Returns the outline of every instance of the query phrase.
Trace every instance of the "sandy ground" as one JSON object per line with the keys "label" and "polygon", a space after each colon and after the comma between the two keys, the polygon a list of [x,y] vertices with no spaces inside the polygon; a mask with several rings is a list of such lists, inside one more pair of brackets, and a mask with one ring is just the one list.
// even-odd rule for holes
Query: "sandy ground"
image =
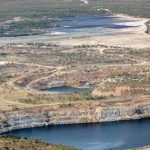
{"label": "sandy ground", "polygon": [[24,37],[6,37],[0,38],[0,45],[2,45],[6,43],[23,42],[37,42],[54,43],[66,46],[80,45],[85,44],[102,44],[110,46],[132,47],[142,48],[149,47],[150,47],[150,35],[145,34],[146,28],[145,23],[150,19],[140,18],[136,18],[124,15],[117,15],[115,16],[120,17],[129,20],[128,22],[119,24],[126,25],[136,26],[136,27],[120,29],[102,28],[104,29],[97,27],[93,28],[81,29],[77,29],[73,32],[71,32],[63,34],[55,34],[49,35],[51,34],[45,35],[30,36]]}
{"label": "sandy ground", "polygon": [[10,63],[7,61],[0,61],[0,65],[4,65]]}

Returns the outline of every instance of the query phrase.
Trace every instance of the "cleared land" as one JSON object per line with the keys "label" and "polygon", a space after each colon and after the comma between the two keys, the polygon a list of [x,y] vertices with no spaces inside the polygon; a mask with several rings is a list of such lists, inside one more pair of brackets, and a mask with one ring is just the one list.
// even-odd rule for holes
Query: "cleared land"
{"label": "cleared land", "polygon": [[[140,96],[149,97],[150,72],[149,49],[138,49],[130,48],[112,47],[101,45],[84,45],[71,48],[66,48],[55,45],[45,45],[42,43],[33,44],[32,42],[27,44],[12,44],[1,47],[1,63],[0,68],[1,84],[0,88],[2,105],[1,106],[1,111],[9,109],[21,108],[21,107],[41,105],[41,104],[64,103],[89,100],[93,100],[122,99],[126,99],[129,97]],[[63,82],[64,85],[79,87],[91,86],[94,90],[88,93],[54,94],[37,90],[38,89],[44,88],[55,82],[57,87],[57,81]]]}

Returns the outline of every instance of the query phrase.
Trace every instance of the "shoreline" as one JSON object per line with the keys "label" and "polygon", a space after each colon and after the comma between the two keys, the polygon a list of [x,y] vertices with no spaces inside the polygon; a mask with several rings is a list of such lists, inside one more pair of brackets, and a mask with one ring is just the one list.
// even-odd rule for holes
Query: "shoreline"
{"label": "shoreline", "polygon": [[138,121],[146,119],[150,119],[150,116],[145,116],[147,117],[139,118],[128,119],[120,120],[115,120],[109,121],[95,122],[88,122],[74,123],[70,123],[56,124],[50,124],[44,125],[46,124],[42,125],[32,126],[30,127],[16,128],[9,130],[5,130],[4,132],[0,132],[0,136],[3,135],[7,135],[7,133],[14,131],[26,129],[35,128],[45,127],[52,126],[58,126],[62,125],[66,126],[73,125],[83,125],[96,124],[100,124],[101,123],[102,124],[107,123],[120,122],[133,121],[140,120]]}
{"label": "shoreline", "polygon": [[[149,18],[144,18],[134,17],[123,14],[112,14],[112,16],[128,20],[128,22],[118,23],[118,25],[128,25],[135,26],[134,28],[118,29],[108,29],[110,28],[103,29],[103,32],[100,31],[99,28],[78,30],[72,33],[66,34],[57,35],[57,34],[55,36],[47,34],[41,35],[26,36],[14,37],[1,37],[0,40],[1,40],[0,45],[4,45],[7,43],[30,42],[28,41],[35,42],[39,42],[48,43],[48,42],[61,45],[64,46],[71,46],[87,44],[96,45],[100,43],[103,45],[127,47],[138,48],[146,48],[150,47],[149,41],[150,39],[148,32],[147,34],[148,26]],[[58,32],[53,32],[53,34],[54,34]]]}
{"label": "shoreline", "polygon": [[143,33],[147,34],[145,35],[150,35],[150,31],[148,33],[147,30],[150,30],[150,22],[150,18],[143,18],[134,16],[130,16],[126,14],[114,14],[113,16],[126,18],[129,19],[134,19],[132,18],[137,19],[143,19],[144,21],[144,23],[145,27],[146,27],[144,32]]}
{"label": "shoreline", "polygon": [[150,116],[150,104],[148,101],[144,103],[138,103],[133,106],[133,104],[127,104],[125,103],[120,106],[120,104],[110,104],[113,106],[108,106],[106,105],[110,105],[109,102],[104,105],[103,102],[96,102],[92,101],[94,102],[88,102],[84,103],[80,102],[76,103],[60,104],[49,105],[45,106],[29,107],[16,111],[3,113],[3,115],[1,114],[3,117],[0,122],[0,134],[10,131],[18,129],[29,128],[44,126],[50,125],[67,124],[72,124],[91,123],[95,123],[108,122],[117,121],[134,120],[138,119],[149,118]]}
{"label": "shoreline", "polygon": [[[75,120],[71,122],[55,123],[54,122],[52,123],[41,122],[41,124],[36,124],[32,125],[32,124],[29,120],[28,123],[29,123],[28,126],[25,126],[22,124],[23,122],[21,118],[21,117],[18,116],[18,124],[21,123],[17,128],[17,126],[6,128],[5,127],[2,131],[0,128],[0,136],[7,135],[9,135],[9,132],[14,131],[26,129],[31,128],[38,128],[43,127],[52,126],[67,125],[65,126],[74,125],[81,125],[96,124],[100,124],[116,122],[121,122],[132,121],[139,120],[150,119],[150,104],[146,104],[144,105],[140,104],[142,105],[138,105],[135,107],[129,106],[129,107],[125,109],[129,110],[125,113],[126,115],[125,115],[120,118],[116,118],[115,115],[118,114],[116,110],[116,113],[115,111],[113,112],[114,118],[103,120],[96,121],[94,120],[79,122],[78,121],[76,122]],[[144,145],[143,147],[132,148],[129,150],[149,150],[150,146],[148,145]],[[126,116],[128,115],[126,114],[131,114],[130,109],[134,110],[134,113],[136,110],[136,114],[132,116]],[[145,108],[146,113],[148,109],[148,113],[143,114],[139,113],[140,111],[144,110],[144,108]],[[106,112],[109,112],[109,108],[110,110],[115,108],[116,107],[112,106],[111,107],[110,106]],[[26,116],[26,115],[22,117],[25,118],[30,118],[30,116]],[[30,108],[28,109],[29,113],[31,113],[32,109]],[[110,116],[112,114],[112,111],[110,111],[111,114],[107,114],[106,116]],[[47,112],[43,112],[47,115],[49,113]],[[121,112],[123,108],[121,108],[120,110]],[[22,114],[18,112],[18,115]],[[43,118],[39,119],[43,121]],[[40,116],[40,113],[39,115],[36,116]],[[102,109],[102,108],[103,107],[99,108]],[[80,116],[80,115],[81,114],[77,115]],[[148,107],[146,106],[148,105]],[[120,111],[119,113],[121,113]],[[10,134],[11,136],[11,133]]]}

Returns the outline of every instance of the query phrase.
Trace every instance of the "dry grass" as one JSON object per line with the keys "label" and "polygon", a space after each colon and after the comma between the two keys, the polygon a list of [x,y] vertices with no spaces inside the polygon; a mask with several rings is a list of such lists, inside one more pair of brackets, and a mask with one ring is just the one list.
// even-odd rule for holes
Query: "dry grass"
{"label": "dry grass", "polygon": [[26,138],[22,138],[10,136],[4,136],[0,137],[0,150],[80,150],[78,149],[61,145],[56,145],[47,143],[40,140],[34,140]]}
{"label": "dry grass", "polygon": [[[149,96],[150,69],[149,62],[149,49],[141,49],[129,48],[113,47],[98,45],[89,45],[77,46],[73,48],[65,48],[57,46],[53,46],[39,47],[43,44],[32,45],[33,43],[22,47],[15,45],[7,46],[1,48],[1,51],[6,53],[8,55],[0,57],[0,60],[5,63],[0,66],[0,75],[1,79],[0,86],[0,102],[4,105],[0,105],[1,111],[21,109],[25,107],[35,106],[40,105],[44,105],[60,103],[69,103],[83,101],[83,102],[92,100],[99,101],[108,99],[110,100],[115,98],[124,99],[128,97],[135,96]],[[82,93],[74,93],[66,94],[42,92],[32,87],[40,87],[40,85],[45,85],[52,81],[58,81],[63,81],[66,85],[73,86],[81,86],[81,82],[85,86],[87,85],[94,86],[94,92]],[[104,50],[101,53],[100,50]]]}

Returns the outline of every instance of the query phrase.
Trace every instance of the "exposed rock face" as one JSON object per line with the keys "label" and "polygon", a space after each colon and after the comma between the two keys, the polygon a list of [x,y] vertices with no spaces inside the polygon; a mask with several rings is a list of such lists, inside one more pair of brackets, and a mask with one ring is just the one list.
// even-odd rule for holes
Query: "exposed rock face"
{"label": "exposed rock face", "polygon": [[72,104],[63,104],[48,106],[37,107],[33,109],[34,108],[30,108],[18,111],[10,112],[3,113],[0,122],[0,133],[15,129],[34,127],[47,125],[54,124],[65,124],[82,123],[103,122],[112,121],[125,120],[134,119],[138,119],[148,117],[150,116],[150,104],[148,103],[134,105],[130,104],[125,106],[120,105],[110,106],[101,106],[103,105],[97,102],[86,102],[83,104],[84,103]]}
{"label": "exposed rock face", "polygon": [[59,81],[55,80],[57,81],[52,81],[47,78],[45,79],[43,79],[36,82],[31,83],[30,86],[31,87],[37,89],[43,89],[55,87],[64,86],[65,84],[65,82],[63,81]]}

